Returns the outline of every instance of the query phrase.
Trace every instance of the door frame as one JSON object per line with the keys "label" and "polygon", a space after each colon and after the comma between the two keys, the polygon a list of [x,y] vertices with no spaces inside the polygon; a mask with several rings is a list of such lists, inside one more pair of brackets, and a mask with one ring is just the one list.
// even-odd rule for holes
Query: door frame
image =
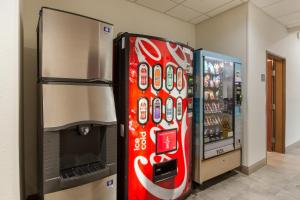
{"label": "door frame", "polygon": [[275,60],[281,60],[283,69],[282,68],[283,74],[283,101],[282,99],[283,106],[283,110],[282,114],[283,122],[282,121],[283,129],[283,152],[281,153],[285,153],[286,148],[285,144],[286,136],[286,58],[283,57],[273,53],[273,52],[267,50],[266,53],[266,65],[265,63],[266,69],[266,84],[265,89],[266,87],[266,128],[267,126],[266,133],[266,155],[268,151],[268,125],[269,121],[268,116],[268,105],[272,104],[272,98],[271,101],[268,97],[268,82],[267,84],[268,76],[268,58],[271,58]]}

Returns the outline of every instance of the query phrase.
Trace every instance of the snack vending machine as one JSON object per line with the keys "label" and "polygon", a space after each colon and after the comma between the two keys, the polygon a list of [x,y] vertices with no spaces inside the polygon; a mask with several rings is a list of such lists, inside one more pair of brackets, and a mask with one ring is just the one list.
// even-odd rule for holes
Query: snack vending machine
{"label": "snack vending machine", "polygon": [[118,124],[118,199],[181,199],[190,193],[191,186],[191,153],[192,147],[191,143],[192,129],[193,99],[193,49],[186,45],[177,43],[160,38],[135,34],[124,33],[114,40],[114,56],[115,60],[114,77],[114,83]]}
{"label": "snack vending machine", "polygon": [[241,113],[242,94],[241,61],[237,58],[232,57],[204,50],[195,50],[195,66],[194,70],[195,80],[194,111],[194,146],[194,161],[193,165],[194,171],[194,181],[201,184],[205,181],[231,170],[240,166],[241,160],[241,144],[242,122],[242,111]]}

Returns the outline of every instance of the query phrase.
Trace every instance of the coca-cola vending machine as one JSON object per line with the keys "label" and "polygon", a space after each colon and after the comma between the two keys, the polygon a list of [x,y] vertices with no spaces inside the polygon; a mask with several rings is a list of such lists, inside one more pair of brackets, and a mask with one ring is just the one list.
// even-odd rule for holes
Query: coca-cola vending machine
{"label": "coca-cola vending machine", "polygon": [[193,104],[193,49],[186,45],[156,37],[134,34],[124,33],[114,40],[114,89],[116,100],[118,124],[118,199],[182,199],[189,194],[191,187],[192,122]]}

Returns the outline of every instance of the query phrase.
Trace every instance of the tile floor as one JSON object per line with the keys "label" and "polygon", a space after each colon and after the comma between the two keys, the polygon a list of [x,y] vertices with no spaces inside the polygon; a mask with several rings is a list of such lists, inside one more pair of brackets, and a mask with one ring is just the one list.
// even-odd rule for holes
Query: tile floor
{"label": "tile floor", "polygon": [[298,143],[287,150],[286,154],[268,153],[268,165],[262,168],[249,176],[240,173],[225,180],[202,191],[195,191],[187,200],[300,200],[300,143]]}

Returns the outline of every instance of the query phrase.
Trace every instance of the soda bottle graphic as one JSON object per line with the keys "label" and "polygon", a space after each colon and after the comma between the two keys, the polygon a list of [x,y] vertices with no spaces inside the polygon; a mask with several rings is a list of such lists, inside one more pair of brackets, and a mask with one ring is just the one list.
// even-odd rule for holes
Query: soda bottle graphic
{"label": "soda bottle graphic", "polygon": [[167,122],[171,122],[173,119],[173,100],[169,97],[166,102],[166,120]]}
{"label": "soda bottle graphic", "polygon": [[141,71],[141,85],[145,86],[146,84],[147,86],[147,70],[144,68],[142,68]]}
{"label": "soda bottle graphic", "polygon": [[178,90],[182,90],[183,84],[183,71],[181,67],[180,66],[177,70],[177,88]]}
{"label": "soda bottle graphic", "polygon": [[154,107],[153,112],[153,120],[156,124],[157,123],[161,121],[161,100],[159,98],[155,98],[154,100],[153,107]]}
{"label": "soda bottle graphic", "polygon": [[162,76],[161,71],[161,67],[158,65],[157,64],[154,68],[154,89],[158,90],[161,89],[161,80],[162,82],[161,78]]}
{"label": "soda bottle graphic", "polygon": [[143,125],[147,123],[148,119],[148,102],[146,98],[141,98],[140,100],[139,98],[138,105],[138,122]]}
{"label": "soda bottle graphic", "polygon": [[167,69],[167,81],[166,79],[167,84],[166,86],[168,90],[172,90],[173,86],[173,76],[174,76],[173,72],[173,68],[172,66],[168,66]]}
{"label": "soda bottle graphic", "polygon": [[177,99],[176,112],[176,116],[177,120],[181,120],[182,118],[182,109],[183,111],[182,106],[182,99],[180,98]]}
{"label": "soda bottle graphic", "polygon": [[144,63],[143,63],[139,65],[138,74],[138,85],[139,89],[144,90],[146,90],[148,86],[148,65]]}
{"label": "soda bottle graphic", "polygon": [[147,103],[143,102],[141,104],[140,112],[141,112],[140,116],[141,120],[146,120],[146,113],[147,115],[146,110],[146,104]]}

